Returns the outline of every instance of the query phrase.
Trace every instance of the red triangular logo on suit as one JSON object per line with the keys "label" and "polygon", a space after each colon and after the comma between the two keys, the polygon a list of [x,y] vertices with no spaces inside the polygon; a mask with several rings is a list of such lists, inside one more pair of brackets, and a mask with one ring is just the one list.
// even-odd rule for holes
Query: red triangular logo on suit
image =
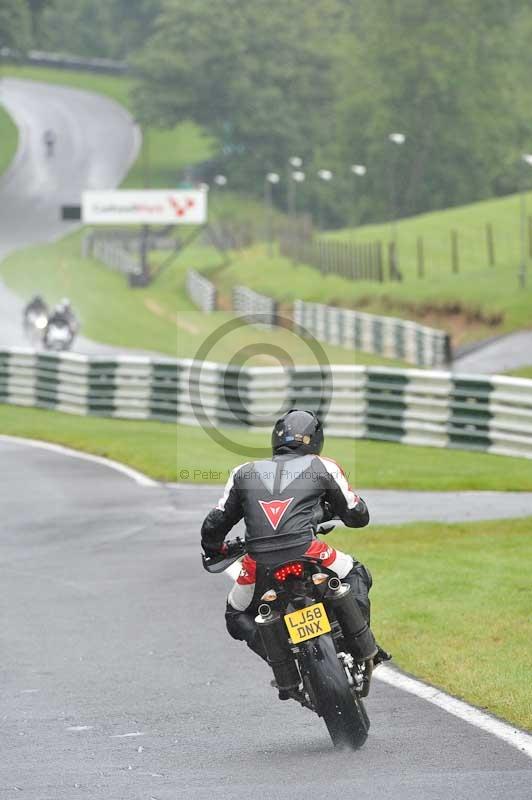
{"label": "red triangular logo on suit", "polygon": [[278,500],[268,501],[268,502],[259,500],[260,505],[272,527],[276,531],[288,507],[294,498],[293,497],[286,500]]}

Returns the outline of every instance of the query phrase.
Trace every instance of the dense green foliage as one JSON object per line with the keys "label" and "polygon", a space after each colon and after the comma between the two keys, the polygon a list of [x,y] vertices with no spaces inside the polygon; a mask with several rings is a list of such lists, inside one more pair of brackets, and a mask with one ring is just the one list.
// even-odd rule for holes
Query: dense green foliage
{"label": "dense green foliage", "polygon": [[0,0],[0,47],[8,47],[18,49],[22,49],[26,47],[30,44],[30,19],[29,6],[19,0]]}
{"label": "dense green foliage", "polygon": [[309,4],[304,0],[292,0],[289,6],[281,0],[271,0],[266,14],[263,0],[248,0],[244,3],[226,0],[217,4],[217,14],[212,14],[212,4],[203,0],[191,4],[183,0],[167,0],[140,62],[144,82],[139,93],[139,102],[145,116],[169,125],[179,118],[190,117],[209,129],[222,144],[223,168],[231,177],[231,182],[241,186],[255,186],[261,191],[265,170],[283,168],[292,154],[297,153],[306,160],[312,157],[315,146],[329,139],[334,97],[332,82],[332,44],[342,16],[338,0],[323,0],[318,4]]}
{"label": "dense green foliage", "polygon": [[[209,0],[163,0],[163,10],[139,63],[144,80],[138,97],[144,113],[169,125],[186,115],[201,123],[223,143],[223,156],[218,165],[236,186],[261,188],[265,171],[276,168],[284,178],[289,155],[303,156],[307,180],[297,191],[305,207],[325,211],[330,222],[382,219],[396,212],[400,215],[456,204],[516,188],[520,154],[526,148],[530,125],[526,99],[530,97],[523,63],[531,64],[526,34],[532,15],[526,0],[449,0],[444,4],[423,0],[364,0],[352,5],[337,0],[269,2],[267,15],[262,0],[222,0],[214,16]],[[353,162],[367,164],[367,177],[357,180],[350,169]],[[318,179],[317,170],[326,166],[334,172],[332,185]],[[387,137],[394,130],[406,133],[405,145],[393,144]]]}
{"label": "dense green foliage", "polygon": [[48,0],[47,7],[42,14],[39,32],[40,44],[48,49],[63,52],[68,52],[87,57],[99,57],[122,58],[126,57],[142,45],[151,31],[153,23],[160,9],[160,0],[73,0]]}
{"label": "dense green foliage", "polygon": [[[520,9],[528,4],[507,0],[448,0],[443,4],[424,0],[361,0],[357,5],[356,32],[344,42],[344,57],[339,60],[338,123],[338,154],[345,163],[356,154],[368,162],[367,189],[373,206],[382,216],[394,209],[394,189],[390,179],[395,172],[397,210],[402,215],[457,204],[515,186],[517,162],[531,130],[529,112],[521,119],[517,107],[515,41],[508,31],[521,25]],[[397,146],[388,140],[387,133],[398,130],[406,133],[406,144]],[[519,51],[519,56],[529,49],[527,45]]]}

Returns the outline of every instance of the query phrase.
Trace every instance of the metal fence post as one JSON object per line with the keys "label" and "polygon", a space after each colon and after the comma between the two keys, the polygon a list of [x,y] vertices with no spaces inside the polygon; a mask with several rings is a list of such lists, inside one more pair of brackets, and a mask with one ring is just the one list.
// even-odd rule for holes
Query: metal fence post
{"label": "metal fence post", "polygon": [[486,223],[486,239],[488,258],[488,263],[491,268],[495,265],[495,253],[493,232],[493,228],[492,223]]}
{"label": "metal fence post", "polygon": [[456,230],[451,230],[451,247],[452,269],[453,273],[457,274],[459,271],[459,260],[458,239],[458,235]]}
{"label": "metal fence post", "polygon": [[424,243],[422,237],[417,237],[417,268],[418,278],[424,278]]}

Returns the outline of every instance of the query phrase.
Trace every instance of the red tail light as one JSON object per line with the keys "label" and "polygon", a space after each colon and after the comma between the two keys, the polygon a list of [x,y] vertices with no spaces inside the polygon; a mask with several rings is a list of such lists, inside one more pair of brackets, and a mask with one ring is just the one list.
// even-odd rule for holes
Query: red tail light
{"label": "red tail light", "polygon": [[298,577],[302,577],[304,570],[303,564],[299,562],[295,562],[283,566],[278,569],[274,572],[274,578],[278,581],[282,582],[286,580],[290,576]]}

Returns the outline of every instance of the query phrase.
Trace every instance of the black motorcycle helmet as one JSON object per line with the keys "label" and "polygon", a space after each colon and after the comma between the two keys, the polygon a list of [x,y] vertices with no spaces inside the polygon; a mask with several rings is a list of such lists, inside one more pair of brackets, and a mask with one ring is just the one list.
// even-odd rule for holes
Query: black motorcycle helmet
{"label": "black motorcycle helmet", "polygon": [[275,455],[282,449],[293,450],[302,454],[319,454],[323,448],[324,438],[322,424],[316,415],[311,411],[291,409],[276,422],[272,432],[272,450]]}

